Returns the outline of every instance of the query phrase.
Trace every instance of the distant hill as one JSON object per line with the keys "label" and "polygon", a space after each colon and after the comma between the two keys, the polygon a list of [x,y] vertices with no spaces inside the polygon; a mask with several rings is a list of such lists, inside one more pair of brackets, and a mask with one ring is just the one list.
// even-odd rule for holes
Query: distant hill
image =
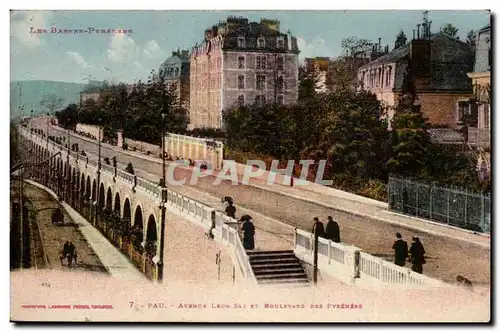
{"label": "distant hill", "polygon": [[[34,115],[45,114],[49,111],[41,107],[40,104],[45,95],[54,94],[63,99],[63,105],[64,107],[71,103],[77,103],[79,100],[79,94],[83,89],[85,84],[38,80],[32,81],[16,81],[10,82],[10,116],[11,118],[19,116],[29,116],[32,109]],[[22,83],[22,89],[20,86],[18,83]],[[20,88],[21,90],[22,94],[20,97]],[[18,109],[22,106],[23,110]]]}

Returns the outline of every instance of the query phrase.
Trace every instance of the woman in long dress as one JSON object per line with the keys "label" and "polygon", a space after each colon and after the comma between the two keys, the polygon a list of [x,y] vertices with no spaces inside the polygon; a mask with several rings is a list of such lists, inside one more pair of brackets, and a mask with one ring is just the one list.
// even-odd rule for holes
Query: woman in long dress
{"label": "woman in long dress", "polygon": [[240,221],[243,221],[242,229],[243,233],[243,245],[246,251],[247,250],[253,250],[255,247],[254,237],[255,235],[255,227],[252,222],[251,217],[247,215],[245,215],[241,217]]}

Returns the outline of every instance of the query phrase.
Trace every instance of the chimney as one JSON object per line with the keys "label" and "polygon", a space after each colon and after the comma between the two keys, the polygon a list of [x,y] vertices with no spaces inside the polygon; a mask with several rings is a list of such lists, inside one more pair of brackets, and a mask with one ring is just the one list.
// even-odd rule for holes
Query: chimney
{"label": "chimney", "polygon": [[378,41],[378,51],[381,52],[381,39],[379,36]]}
{"label": "chimney", "polygon": [[432,41],[428,39],[416,39],[411,42],[410,47],[410,56],[411,60],[412,70],[414,74],[415,82],[415,86],[417,90],[428,89],[430,88],[431,68],[431,45]]}
{"label": "chimney", "polygon": [[420,28],[421,24],[417,24],[417,39],[420,39]]}
{"label": "chimney", "polygon": [[415,29],[413,29],[413,41],[415,38]]}
{"label": "chimney", "polygon": [[428,23],[428,38],[432,37],[431,36],[431,25],[432,21],[431,21],[429,22]]}

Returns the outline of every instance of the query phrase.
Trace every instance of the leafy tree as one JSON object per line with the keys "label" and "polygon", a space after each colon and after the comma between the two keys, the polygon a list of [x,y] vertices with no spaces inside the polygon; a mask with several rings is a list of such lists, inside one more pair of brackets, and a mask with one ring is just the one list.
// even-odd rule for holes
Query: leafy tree
{"label": "leafy tree", "polygon": [[395,114],[391,123],[393,139],[393,147],[392,156],[388,162],[389,171],[402,175],[411,176],[418,176],[425,168],[427,164],[427,149],[430,143],[430,138],[427,131],[428,125],[422,113],[419,105],[414,105],[414,100],[411,96],[407,94],[399,102],[395,110]]}
{"label": "leafy tree", "polygon": [[368,50],[370,46],[374,45],[373,44],[370,40],[356,37],[357,36],[353,36],[346,38],[342,39],[341,44],[341,46],[344,50],[346,56],[356,57],[362,54]]}
{"label": "leafy tree", "polygon": [[299,101],[307,101],[316,96],[316,88],[318,81],[318,75],[314,72],[308,72],[304,66],[299,66],[299,75],[298,98]]}
{"label": "leafy tree", "polygon": [[427,161],[427,150],[430,144],[430,138],[428,132],[429,125],[423,115],[420,106],[416,104],[417,97],[414,79],[415,79],[411,58],[407,58],[407,68],[403,78],[402,97],[399,101],[395,110],[395,115],[391,122],[392,132],[392,154],[387,164],[390,172],[402,175],[411,176],[418,176],[424,171]]}
{"label": "leafy tree", "polygon": [[475,41],[476,35],[474,30],[470,30],[467,34],[466,39],[466,43],[472,46],[475,46]]}
{"label": "leafy tree", "polygon": [[70,104],[60,112],[56,112],[56,116],[58,120],[59,125],[65,128],[70,129],[75,129],[76,125],[78,122],[78,107],[76,104],[72,103],[73,104]]}
{"label": "leafy tree", "polygon": [[458,34],[458,28],[456,28],[453,24],[449,23],[445,24],[444,24],[441,29],[441,32],[453,38],[457,38],[458,40],[457,32]]}
{"label": "leafy tree", "polygon": [[403,30],[400,30],[400,31],[396,37],[396,39],[394,49],[397,49],[405,45],[406,45],[407,39],[407,38]]}
{"label": "leafy tree", "polygon": [[40,103],[41,106],[44,107],[49,110],[49,114],[53,114],[55,110],[61,108],[63,104],[63,99],[54,94],[47,94],[49,95],[45,95]]}

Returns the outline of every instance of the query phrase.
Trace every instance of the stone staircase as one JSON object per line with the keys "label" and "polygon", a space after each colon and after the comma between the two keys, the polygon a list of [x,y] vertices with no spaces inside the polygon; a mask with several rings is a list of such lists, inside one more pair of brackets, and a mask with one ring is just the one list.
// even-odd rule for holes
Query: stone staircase
{"label": "stone staircase", "polygon": [[310,284],[307,274],[302,265],[300,260],[296,257],[292,250],[288,250],[284,251],[246,251],[253,271],[258,283],[262,285],[267,284],[265,285],[302,286],[309,286]]}

